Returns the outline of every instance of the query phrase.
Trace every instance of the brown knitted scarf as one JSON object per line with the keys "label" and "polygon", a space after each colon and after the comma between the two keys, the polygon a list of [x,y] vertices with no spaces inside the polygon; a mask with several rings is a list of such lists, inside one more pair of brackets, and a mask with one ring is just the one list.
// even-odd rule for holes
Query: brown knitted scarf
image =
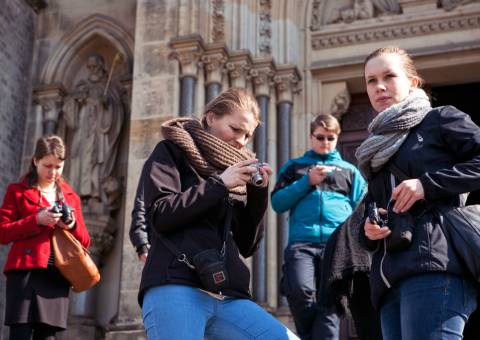
{"label": "brown knitted scarf", "polygon": [[[251,159],[256,156],[246,148],[238,149],[232,146],[208,132],[203,127],[200,121],[194,118],[177,118],[164,122],[161,126],[161,131],[165,139],[171,140],[185,152],[191,164],[201,175],[210,176],[221,173],[228,167],[241,161]],[[246,186],[241,186],[228,190],[232,193],[242,195],[246,195]]]}

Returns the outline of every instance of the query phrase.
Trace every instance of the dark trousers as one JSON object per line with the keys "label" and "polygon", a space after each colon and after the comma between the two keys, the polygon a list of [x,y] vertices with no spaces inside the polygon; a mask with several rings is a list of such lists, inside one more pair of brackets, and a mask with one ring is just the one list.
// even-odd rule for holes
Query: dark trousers
{"label": "dark trousers", "polygon": [[10,334],[9,339],[12,340],[56,340],[56,333],[58,332],[59,328],[45,324],[39,323],[34,324],[18,324],[10,325]]}
{"label": "dark trousers", "polygon": [[298,335],[303,339],[322,340],[337,340],[339,336],[339,330],[340,318],[332,309],[324,307],[316,300],[316,292],[321,275],[321,267],[325,245],[311,243],[297,242],[288,245],[284,252],[284,256],[283,275],[281,285],[282,294],[286,296],[294,320]]}

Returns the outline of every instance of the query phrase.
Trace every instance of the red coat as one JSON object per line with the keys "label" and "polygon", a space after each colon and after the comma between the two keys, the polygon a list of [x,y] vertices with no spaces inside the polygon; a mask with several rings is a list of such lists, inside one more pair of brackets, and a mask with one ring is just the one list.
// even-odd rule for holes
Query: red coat
{"label": "red coat", "polygon": [[[51,240],[54,228],[54,225],[46,226],[39,225],[37,221],[37,214],[40,208],[50,207],[48,201],[42,196],[37,188],[29,187],[26,181],[9,185],[0,212],[0,243],[3,244],[13,243],[8,254],[7,260],[4,268],[4,272],[15,269],[46,268],[51,250]],[[71,231],[74,236],[87,248],[90,243],[90,238],[86,228],[81,210],[81,202],[79,197],[67,183],[63,182],[60,185],[63,192],[65,200],[74,210],[76,221],[75,227]]]}

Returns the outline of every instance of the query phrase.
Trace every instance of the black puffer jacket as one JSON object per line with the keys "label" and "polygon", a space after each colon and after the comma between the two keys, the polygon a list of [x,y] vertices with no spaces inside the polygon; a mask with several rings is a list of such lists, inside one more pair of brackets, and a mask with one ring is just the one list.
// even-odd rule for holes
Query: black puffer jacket
{"label": "black puffer jacket", "polygon": [[[377,249],[373,257],[370,280],[373,306],[379,307],[382,298],[390,285],[394,285],[401,280],[416,274],[439,271],[460,275],[466,274],[458,259],[454,256],[440,227],[438,219],[432,209],[425,209],[440,202],[458,206],[464,204],[460,194],[480,189],[480,128],[474,124],[468,115],[451,106],[432,109],[420,124],[412,129],[407,139],[391,160],[400,170],[411,178],[418,178],[422,183],[425,193],[425,201],[418,202],[409,210],[415,219],[415,228],[412,242],[408,248],[399,252],[384,252],[383,241],[375,242]],[[375,200],[379,207],[386,207],[391,195],[390,173],[387,165],[369,180],[369,201]]]}
{"label": "black puffer jacket", "polygon": [[[168,250],[155,233],[160,232],[171,241],[190,258],[201,251],[212,248],[220,249],[223,242],[223,230],[227,208],[228,190],[220,179],[213,177],[204,178],[192,167],[183,151],[171,141],[165,140],[158,144],[147,161],[141,179],[143,183],[145,203],[149,224],[152,228],[151,237],[152,245],[142,275],[139,294],[139,302],[142,306],[144,293],[150,287],[168,284],[182,284],[202,288],[198,275],[184,263],[178,261],[173,253]],[[268,189],[247,185],[247,202],[236,202],[234,206],[231,227],[232,236],[228,238],[226,248],[226,263],[231,286],[221,292],[225,295],[244,298],[250,298],[249,286],[250,274],[248,269],[240,255],[246,258],[253,254],[263,236],[264,228],[262,220],[267,208],[268,200]]]}

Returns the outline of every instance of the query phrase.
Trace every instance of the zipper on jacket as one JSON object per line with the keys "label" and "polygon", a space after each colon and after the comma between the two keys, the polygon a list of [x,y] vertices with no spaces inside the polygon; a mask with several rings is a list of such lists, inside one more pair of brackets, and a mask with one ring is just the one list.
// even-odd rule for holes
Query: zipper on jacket
{"label": "zipper on jacket", "polygon": [[380,274],[383,281],[387,287],[387,288],[391,288],[391,284],[390,283],[386,277],[383,271],[383,262],[386,256],[386,239],[383,239],[384,246],[383,255],[380,262]]}

